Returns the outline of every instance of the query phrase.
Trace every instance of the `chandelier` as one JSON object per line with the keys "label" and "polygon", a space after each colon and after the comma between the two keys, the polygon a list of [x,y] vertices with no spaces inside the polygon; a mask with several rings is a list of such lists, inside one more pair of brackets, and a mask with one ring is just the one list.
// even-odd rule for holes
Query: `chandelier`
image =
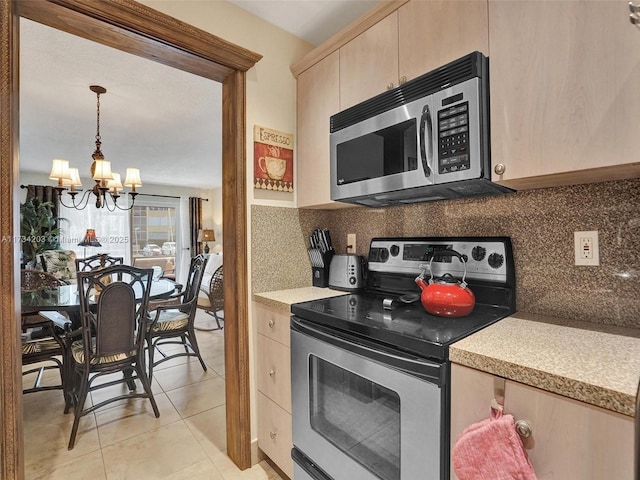
{"label": "chandelier", "polygon": [[[100,95],[106,93],[106,89],[100,86],[93,85],[89,87],[97,96],[97,130],[95,140],[96,149],[92,155],[93,161],[91,168],[91,177],[95,182],[92,188],[83,192],[80,198],[76,201],[76,196],[81,192],[75,188],[82,186],[78,168],[70,168],[68,160],[54,159],[49,178],[58,182],[55,188],[61,204],[66,207],[82,210],[87,206],[92,195],[95,196],[95,208],[106,208],[110,211],[121,210],[130,210],[134,206],[136,194],[136,187],[142,186],[139,168],[127,168],[124,186],[132,188],[129,194],[131,201],[129,206],[125,208],[117,204],[119,194],[123,189],[120,173],[111,171],[111,162],[105,160],[101,151],[100,122]],[[70,204],[64,203],[62,195],[66,191],[72,199]]]}

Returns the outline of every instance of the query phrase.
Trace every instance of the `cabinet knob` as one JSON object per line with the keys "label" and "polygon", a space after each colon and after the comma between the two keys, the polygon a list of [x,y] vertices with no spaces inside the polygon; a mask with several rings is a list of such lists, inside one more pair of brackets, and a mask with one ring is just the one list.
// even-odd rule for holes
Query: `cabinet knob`
{"label": "cabinet knob", "polygon": [[407,79],[407,77],[405,76],[401,76],[399,80],[399,84],[401,85],[405,83],[406,83]]}
{"label": "cabinet knob", "polygon": [[498,175],[501,175],[505,173],[506,168],[504,164],[496,164],[494,168],[494,172]]}
{"label": "cabinet knob", "polygon": [[387,90],[389,90],[394,88],[394,84],[395,83],[391,82],[387,85]]}
{"label": "cabinet knob", "polygon": [[275,438],[277,434],[277,432],[271,431],[270,430],[269,435],[271,439],[275,439]]}
{"label": "cabinet knob", "polygon": [[274,320],[272,319],[271,318],[268,322],[268,326],[271,328],[273,328],[275,324]]}
{"label": "cabinet knob", "polygon": [[516,430],[519,435],[524,438],[529,438],[532,434],[532,429],[528,422],[525,420],[518,420],[515,424]]}
{"label": "cabinet knob", "polygon": [[272,377],[275,376],[276,373],[274,369],[271,369],[268,373],[270,374],[268,375]]}

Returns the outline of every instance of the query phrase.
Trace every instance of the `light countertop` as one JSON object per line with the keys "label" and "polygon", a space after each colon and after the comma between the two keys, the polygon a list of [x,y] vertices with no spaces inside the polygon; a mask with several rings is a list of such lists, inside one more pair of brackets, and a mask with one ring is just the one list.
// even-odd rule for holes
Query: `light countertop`
{"label": "light countertop", "polygon": [[327,288],[311,287],[302,287],[293,289],[256,293],[253,294],[253,300],[260,303],[282,310],[286,312],[290,312],[291,304],[349,294],[348,292],[338,291]]}
{"label": "light countertop", "polygon": [[460,364],[630,416],[635,416],[635,400],[640,374],[640,335],[639,330],[516,313],[452,345],[449,354],[451,361]]}

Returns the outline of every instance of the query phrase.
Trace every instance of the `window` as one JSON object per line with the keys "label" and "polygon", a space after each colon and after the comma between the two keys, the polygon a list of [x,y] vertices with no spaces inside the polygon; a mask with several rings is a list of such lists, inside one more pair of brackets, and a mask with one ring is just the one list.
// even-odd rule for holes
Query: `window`
{"label": "window", "polygon": [[173,257],[172,261],[175,265],[176,241],[176,219],[177,207],[165,205],[161,206],[157,205],[145,205],[143,201],[143,205],[135,205],[132,211],[132,230],[131,234],[133,239],[131,252],[132,258],[154,256],[158,256]]}

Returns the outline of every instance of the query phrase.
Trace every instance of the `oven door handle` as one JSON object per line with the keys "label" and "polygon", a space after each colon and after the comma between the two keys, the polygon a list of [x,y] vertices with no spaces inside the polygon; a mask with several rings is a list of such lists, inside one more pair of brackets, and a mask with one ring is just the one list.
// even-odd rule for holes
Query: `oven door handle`
{"label": "oven door handle", "polygon": [[304,334],[318,340],[335,346],[342,349],[388,366],[431,383],[441,386],[445,384],[447,371],[446,363],[440,363],[417,357],[403,354],[378,345],[374,346],[364,340],[348,334],[317,325],[296,317],[291,316],[291,330]]}

